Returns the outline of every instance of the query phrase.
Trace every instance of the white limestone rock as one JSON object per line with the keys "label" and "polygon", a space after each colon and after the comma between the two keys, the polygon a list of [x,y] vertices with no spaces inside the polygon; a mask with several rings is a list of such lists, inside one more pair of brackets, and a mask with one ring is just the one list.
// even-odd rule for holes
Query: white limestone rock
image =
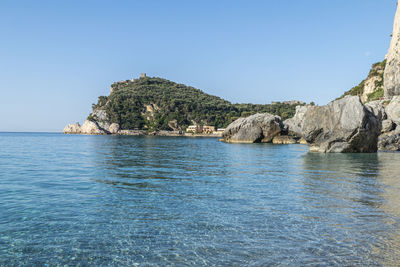
{"label": "white limestone rock", "polygon": [[117,134],[120,128],[119,124],[115,123],[112,123],[108,129],[109,133],[113,134]]}
{"label": "white limestone rock", "polygon": [[66,134],[79,134],[81,131],[81,127],[79,123],[78,122],[74,124],[69,124],[63,129],[63,133]]}
{"label": "white limestone rock", "polygon": [[400,7],[397,3],[397,8],[395,16],[393,29],[392,38],[389,50],[387,56],[387,61],[384,76],[384,85],[385,97],[390,98],[396,95],[400,95]]}
{"label": "white limestone rock", "polygon": [[96,122],[90,120],[86,120],[82,126],[81,127],[81,133],[84,134],[106,134],[106,132],[100,128]]}

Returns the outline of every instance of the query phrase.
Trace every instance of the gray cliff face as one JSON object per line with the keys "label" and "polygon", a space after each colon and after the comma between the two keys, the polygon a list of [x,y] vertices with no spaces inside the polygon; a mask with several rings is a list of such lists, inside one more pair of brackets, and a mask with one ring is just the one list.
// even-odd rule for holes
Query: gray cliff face
{"label": "gray cliff face", "polygon": [[380,133],[380,125],[378,120],[372,112],[362,104],[359,97],[355,96],[347,96],[347,97],[334,101],[324,106],[308,106],[303,109],[298,109],[298,112],[293,119],[285,122],[288,127],[289,132],[303,137],[310,145],[310,151],[315,152],[377,152],[377,146],[378,136]]}
{"label": "gray cliff face", "polygon": [[296,111],[295,116],[291,118],[284,121],[285,130],[286,128],[292,136],[293,135],[300,137],[302,136],[302,130],[301,128],[303,124],[305,115],[308,109],[312,105],[305,105],[303,106],[296,106]]}
{"label": "gray cliff face", "polygon": [[388,54],[387,55],[387,61],[384,76],[384,83],[385,97],[389,98],[396,95],[400,95],[400,7],[397,3],[397,9],[395,17],[393,29],[392,38]]}
{"label": "gray cliff face", "polygon": [[365,106],[368,110],[374,114],[380,124],[385,120],[387,119],[387,115],[385,109],[383,105],[384,101],[380,100],[375,100],[377,101],[372,101],[365,104]]}
{"label": "gray cliff face", "polygon": [[307,110],[302,128],[302,132],[305,139],[312,144],[309,151],[324,152],[377,152],[377,139],[380,132],[379,122],[376,118],[361,102],[358,96],[349,96],[342,99],[334,101],[325,106],[319,107],[311,107]]}
{"label": "gray cliff face", "polygon": [[385,113],[387,114],[387,118],[382,121],[382,133],[379,138],[378,142],[378,146],[379,150],[394,151],[400,151],[400,96],[394,96],[389,104],[385,107]]}
{"label": "gray cliff face", "polygon": [[268,113],[261,114],[257,114],[250,116],[246,118],[240,118],[230,124],[226,129],[222,135],[222,139],[226,142],[237,143],[253,143],[262,142],[266,143],[271,142],[273,138],[281,133],[283,129],[283,124],[279,116],[272,115]]}
{"label": "gray cliff face", "polygon": [[388,119],[392,120],[395,124],[400,125],[400,96],[395,96],[388,105],[385,110],[386,110],[387,115]]}

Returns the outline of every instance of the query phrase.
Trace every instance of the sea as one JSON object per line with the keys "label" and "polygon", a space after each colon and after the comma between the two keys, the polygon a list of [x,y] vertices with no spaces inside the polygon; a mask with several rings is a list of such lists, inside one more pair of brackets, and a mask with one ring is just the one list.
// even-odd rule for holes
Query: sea
{"label": "sea", "polygon": [[398,266],[400,262],[400,153],[342,154],[309,153],[307,145],[239,144],[226,144],[212,138],[65,135],[57,133],[0,133],[0,266]]}

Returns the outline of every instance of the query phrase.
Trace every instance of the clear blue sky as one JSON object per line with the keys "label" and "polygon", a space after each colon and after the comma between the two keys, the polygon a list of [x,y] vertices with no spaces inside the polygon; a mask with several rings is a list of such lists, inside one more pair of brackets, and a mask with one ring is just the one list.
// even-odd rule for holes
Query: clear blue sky
{"label": "clear blue sky", "polygon": [[325,104],[364,79],[373,63],[383,60],[389,46],[396,5],[396,0],[350,0],[223,1],[150,1],[24,1],[2,0],[0,4],[0,131],[61,131],[67,123],[83,122],[91,110],[91,105],[101,95],[108,95],[110,83],[136,77],[142,72],[192,86],[234,102],[266,103],[294,99]]}

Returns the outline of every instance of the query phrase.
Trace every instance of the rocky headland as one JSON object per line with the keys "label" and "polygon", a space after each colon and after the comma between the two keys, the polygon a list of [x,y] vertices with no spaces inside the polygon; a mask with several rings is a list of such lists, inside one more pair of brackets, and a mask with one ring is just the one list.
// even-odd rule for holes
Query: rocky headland
{"label": "rocky headland", "polygon": [[78,123],[67,125],[62,132],[70,134],[105,134],[183,136],[185,128],[190,124],[215,125],[226,127],[221,140],[230,143],[241,143],[308,144],[311,152],[348,152],[400,151],[400,8],[397,4],[391,44],[386,59],[373,65],[366,79],[335,100],[324,106],[316,106],[297,101],[292,101],[268,105],[234,104],[215,96],[208,95],[196,89],[162,79],[143,76],[139,79],[133,79],[115,83],[111,86],[110,95],[99,97],[98,103],[93,105],[93,111],[82,125]]}
{"label": "rocky headland", "polygon": [[174,136],[195,136],[220,137],[223,131],[217,129],[223,129],[238,118],[248,116],[260,112],[268,112],[284,118],[292,117],[295,113],[296,106],[306,104],[298,101],[290,101],[283,103],[277,102],[263,105],[249,104],[233,104],[219,97],[207,94],[198,89],[164,79],[142,75],[140,78],[112,83],[109,96],[100,96],[97,103],[92,105],[92,111],[82,125],[78,123],[69,124],[64,128],[63,133],[70,134],[90,134],[145,135]]}

